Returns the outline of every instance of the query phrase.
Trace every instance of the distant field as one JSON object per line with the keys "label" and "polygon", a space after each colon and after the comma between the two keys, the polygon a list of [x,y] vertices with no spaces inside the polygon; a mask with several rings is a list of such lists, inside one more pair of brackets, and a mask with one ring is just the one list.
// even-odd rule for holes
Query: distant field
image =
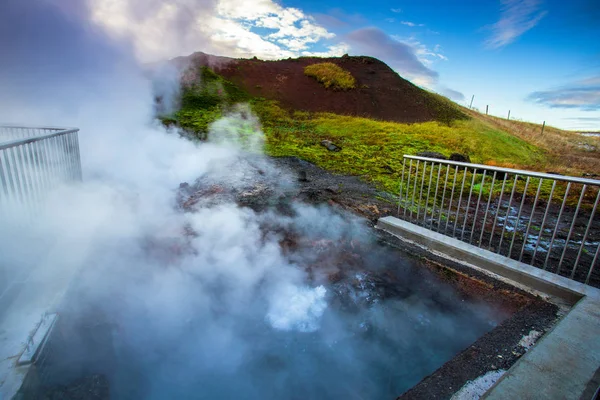
{"label": "distant field", "polygon": [[549,168],[553,171],[578,176],[583,173],[594,174],[600,174],[600,137],[591,137],[582,135],[576,132],[563,130],[545,125],[543,134],[541,133],[542,125],[527,122],[512,120],[486,115],[463,107],[462,109],[466,114],[491,126],[509,133],[547,151],[549,164],[539,167]]}

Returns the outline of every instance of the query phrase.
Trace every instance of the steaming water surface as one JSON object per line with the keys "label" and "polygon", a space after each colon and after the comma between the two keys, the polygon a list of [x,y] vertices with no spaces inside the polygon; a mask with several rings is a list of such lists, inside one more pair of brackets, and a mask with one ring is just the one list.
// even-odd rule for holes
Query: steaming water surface
{"label": "steaming water surface", "polygon": [[[263,270],[258,278],[248,272],[261,266],[244,264],[249,254],[229,259],[211,260],[208,271],[187,264],[203,263],[201,254],[180,255],[178,262],[161,265],[148,258],[147,274],[158,274],[154,277],[136,273],[125,274],[119,287],[99,294],[80,293],[97,275],[84,272],[80,286],[70,296],[86,303],[65,305],[60,331],[63,343],[54,344],[46,385],[67,384],[74,379],[94,373],[106,374],[110,383],[111,398],[118,399],[229,399],[233,398],[256,399],[324,399],[344,397],[362,399],[392,399],[404,392],[505,318],[506,314],[490,305],[464,298],[455,289],[397,250],[377,244],[355,218],[334,212],[325,207],[296,205],[295,217],[268,216],[269,227],[278,224],[295,233],[302,233],[293,252],[286,254],[275,248],[265,249],[259,243],[254,251],[263,255],[266,264],[270,263],[268,252],[275,251],[278,265]],[[327,229],[327,220],[335,222],[337,229]],[[260,216],[247,212],[246,218],[261,220]],[[309,264],[313,269],[310,275],[304,271]],[[244,236],[253,235],[251,226]],[[96,261],[101,266],[104,261],[100,256]],[[220,242],[225,238],[205,239]],[[354,257],[344,258],[349,251]]]}

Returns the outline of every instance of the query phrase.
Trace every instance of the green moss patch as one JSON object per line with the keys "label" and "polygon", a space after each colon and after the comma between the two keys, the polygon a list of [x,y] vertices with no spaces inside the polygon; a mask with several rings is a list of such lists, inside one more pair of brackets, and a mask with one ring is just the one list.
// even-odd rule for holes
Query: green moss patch
{"label": "green moss patch", "polygon": [[324,63],[319,63],[310,65],[304,68],[304,74],[315,79],[319,82],[323,84],[325,88],[330,88],[336,90],[347,90],[355,88],[356,84],[356,80],[349,71],[347,71],[335,64],[330,62],[326,62]]}

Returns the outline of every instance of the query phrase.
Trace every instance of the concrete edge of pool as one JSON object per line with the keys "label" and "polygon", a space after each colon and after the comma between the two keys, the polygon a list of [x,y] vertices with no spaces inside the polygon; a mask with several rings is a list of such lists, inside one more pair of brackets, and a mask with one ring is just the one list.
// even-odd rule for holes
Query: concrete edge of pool
{"label": "concrete edge of pool", "polygon": [[432,251],[438,252],[472,267],[485,271],[520,287],[524,286],[536,292],[560,299],[572,306],[571,310],[545,335],[506,372],[484,395],[485,399],[585,399],[591,389],[590,400],[596,388],[595,376],[600,366],[600,290],[539,269],[415,225],[394,217],[379,218],[376,228],[387,232],[401,239],[411,241]]}

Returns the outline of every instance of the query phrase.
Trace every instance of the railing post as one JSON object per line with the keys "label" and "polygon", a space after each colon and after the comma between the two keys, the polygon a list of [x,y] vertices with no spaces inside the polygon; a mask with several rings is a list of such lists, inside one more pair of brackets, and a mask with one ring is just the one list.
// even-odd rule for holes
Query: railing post
{"label": "railing post", "polygon": [[397,215],[400,216],[400,211],[402,196],[403,186],[404,182],[405,166],[406,160],[407,159],[403,158],[402,169],[402,173],[399,188],[399,189],[398,210]]}

